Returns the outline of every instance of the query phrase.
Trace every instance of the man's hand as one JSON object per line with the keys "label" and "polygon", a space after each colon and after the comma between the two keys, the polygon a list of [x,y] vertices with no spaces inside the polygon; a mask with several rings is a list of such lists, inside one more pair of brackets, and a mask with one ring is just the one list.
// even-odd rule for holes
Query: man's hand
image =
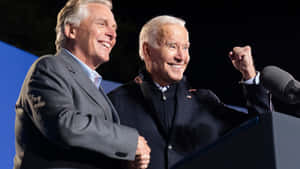
{"label": "man's hand", "polygon": [[129,168],[132,169],[146,169],[148,166],[150,162],[150,154],[151,150],[147,143],[147,142],[144,137],[140,136],[138,138],[138,142],[137,147],[135,160],[129,162]]}
{"label": "man's hand", "polygon": [[247,80],[255,77],[256,75],[256,71],[254,65],[252,56],[251,52],[251,48],[250,46],[246,46],[244,47],[234,47],[232,51],[229,52],[229,57],[231,60],[233,65],[237,70],[241,72],[244,80]]}

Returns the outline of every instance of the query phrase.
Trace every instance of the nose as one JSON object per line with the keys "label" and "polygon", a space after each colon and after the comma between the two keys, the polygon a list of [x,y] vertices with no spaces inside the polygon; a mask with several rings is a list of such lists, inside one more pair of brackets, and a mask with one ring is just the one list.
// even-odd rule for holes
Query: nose
{"label": "nose", "polygon": [[116,34],[116,29],[112,27],[108,27],[106,32],[106,36],[108,36],[110,40],[112,40],[116,39],[117,33]]}
{"label": "nose", "polygon": [[186,56],[184,49],[180,48],[177,49],[177,54],[175,58],[176,61],[179,62],[183,61]]}

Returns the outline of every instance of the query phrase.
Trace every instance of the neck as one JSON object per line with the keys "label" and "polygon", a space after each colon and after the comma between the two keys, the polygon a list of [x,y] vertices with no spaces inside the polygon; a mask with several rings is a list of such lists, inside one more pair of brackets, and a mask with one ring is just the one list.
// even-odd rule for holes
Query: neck
{"label": "neck", "polygon": [[93,58],[91,57],[90,57],[82,52],[83,51],[79,49],[74,47],[66,46],[65,49],[66,49],[70,52],[76,57],[84,63],[93,70],[97,70],[95,69],[101,64],[96,65],[98,64],[94,64],[94,63],[91,59]]}

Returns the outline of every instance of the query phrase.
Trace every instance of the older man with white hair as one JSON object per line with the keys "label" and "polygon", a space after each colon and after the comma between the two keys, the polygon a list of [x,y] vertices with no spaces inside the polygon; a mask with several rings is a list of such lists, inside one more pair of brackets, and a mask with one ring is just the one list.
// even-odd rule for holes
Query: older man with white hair
{"label": "older man with white hair", "polygon": [[[151,149],[151,157],[149,169],[168,169],[174,166],[174,164],[182,159],[196,150],[203,148],[212,143],[222,136],[228,131],[245,121],[259,114],[270,110],[270,102],[267,91],[262,88],[256,81],[258,77],[254,66],[250,47],[236,47],[228,54],[235,68],[241,72],[244,80],[243,84],[247,92],[246,96],[249,110],[248,114],[241,113],[230,108],[223,104],[215,94],[211,90],[203,89],[192,89],[184,75],[184,73],[190,60],[189,50],[190,44],[188,31],[183,20],[172,16],[159,16],[152,19],[144,25],[140,33],[139,46],[139,53],[142,60],[144,60],[145,67],[134,81],[128,83],[113,91],[108,95],[115,106],[120,116],[121,123],[138,129],[139,133],[146,138]],[[128,168],[138,168],[135,162],[128,162]]]}

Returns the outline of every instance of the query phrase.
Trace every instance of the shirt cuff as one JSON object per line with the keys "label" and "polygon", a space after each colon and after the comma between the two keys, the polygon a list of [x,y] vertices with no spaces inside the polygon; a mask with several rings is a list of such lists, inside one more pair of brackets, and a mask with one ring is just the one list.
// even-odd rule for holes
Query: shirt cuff
{"label": "shirt cuff", "polygon": [[260,72],[256,72],[256,76],[252,78],[245,81],[244,82],[243,80],[239,82],[242,84],[251,85],[255,84],[253,85],[259,85],[260,81],[260,77],[259,79],[260,75]]}

